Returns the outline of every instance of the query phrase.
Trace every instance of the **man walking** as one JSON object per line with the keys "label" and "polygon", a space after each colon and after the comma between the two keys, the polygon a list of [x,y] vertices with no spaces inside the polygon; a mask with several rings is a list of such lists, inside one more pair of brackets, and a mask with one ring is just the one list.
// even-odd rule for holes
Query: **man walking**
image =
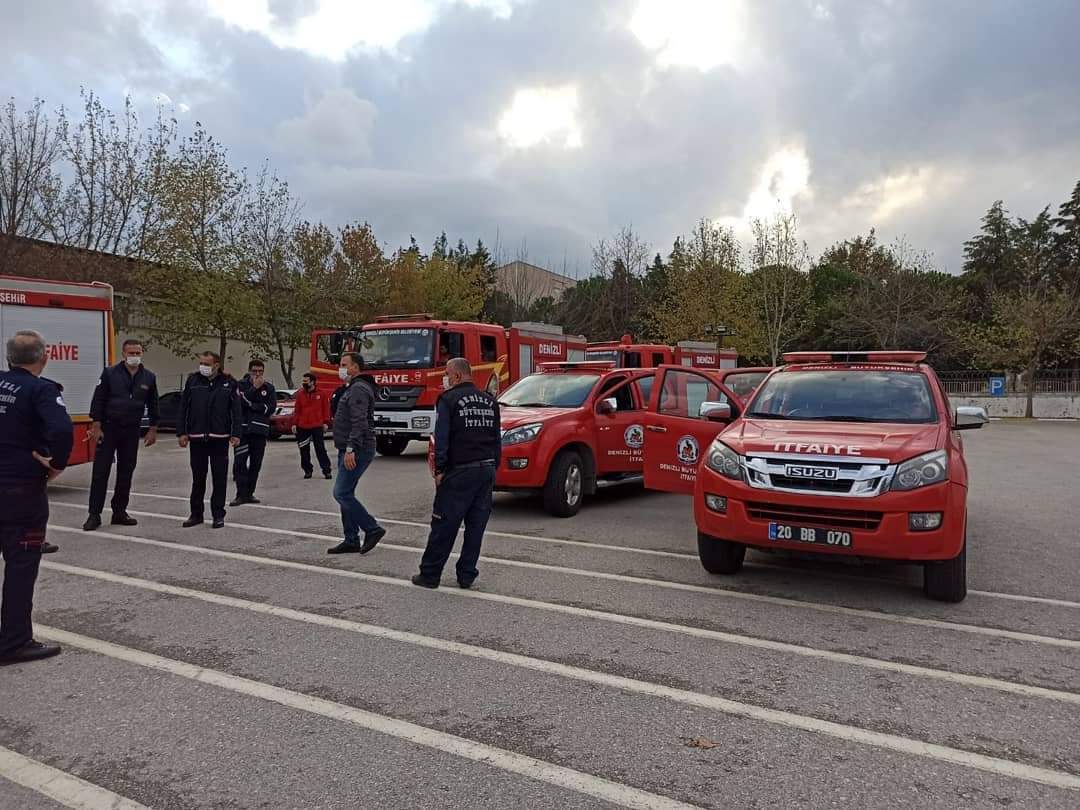
{"label": "man walking", "polygon": [[236,496],[230,506],[261,503],[254,495],[270,431],[270,419],[277,406],[276,392],[273,385],[265,380],[265,366],[262,360],[252,359],[248,366],[248,372],[238,385],[242,416],[242,434],[240,444],[234,448],[233,474],[237,489]]}
{"label": "man walking", "polygon": [[65,468],[73,445],[73,428],[57,384],[40,376],[47,362],[45,341],[39,333],[28,330],[16,332],[7,342],[6,351],[10,371],[0,372],[0,549],[5,563],[0,612],[0,665],[37,660],[59,654],[60,646],[34,641],[31,620],[33,592],[39,568],[49,514],[46,484]]}
{"label": "man walking", "polygon": [[111,503],[113,525],[134,526],[138,522],[127,513],[132,479],[137,460],[142,418],[145,410],[149,420],[149,428],[143,443],[148,448],[156,442],[159,413],[156,376],[142,365],[144,348],[138,339],[126,339],[122,345],[123,361],[104,370],[94,391],[90,408],[92,423],[85,438],[95,449],[89,500],[89,514],[83,526],[84,531],[92,531],[100,527],[108,483],[114,459],[117,466],[116,482]]}
{"label": "man walking", "polygon": [[325,448],[324,429],[331,424],[330,403],[329,397],[318,391],[315,376],[311,372],[303,374],[301,390],[296,393],[295,399],[293,432],[296,437],[305,480],[312,478],[313,471],[311,451],[313,448],[325,479],[332,478],[330,461]]}
{"label": "man walking", "polygon": [[241,405],[235,380],[222,372],[220,356],[213,352],[200,354],[198,371],[189,376],[183,389],[177,423],[177,435],[180,448],[189,447],[192,484],[190,499],[190,517],[181,524],[185,529],[204,523],[204,500],[208,467],[212,478],[211,510],[214,529],[224,527],[226,494],[229,460],[228,449],[239,445],[241,432]]}
{"label": "man walking", "polygon": [[[338,453],[338,468],[333,493],[341,512],[344,536],[343,542],[327,550],[331,554],[354,553],[368,553],[387,534],[355,496],[355,490],[361,477],[374,459],[376,453],[374,427],[375,382],[371,377],[363,374],[364,361],[360,353],[348,352],[342,355],[338,375],[347,385],[340,398],[333,422],[333,440]],[[359,536],[362,531],[364,536],[362,543]]]}
{"label": "man walking", "polygon": [[470,588],[478,575],[477,565],[484,533],[492,508],[492,493],[501,453],[500,413],[498,403],[491,395],[474,386],[470,364],[463,358],[453,358],[447,364],[447,389],[437,402],[434,432],[436,488],[428,543],[420,563],[420,573],[412,577],[413,584],[428,588],[437,588],[458,532],[464,522],[464,539],[457,567],[457,578],[460,588]]}

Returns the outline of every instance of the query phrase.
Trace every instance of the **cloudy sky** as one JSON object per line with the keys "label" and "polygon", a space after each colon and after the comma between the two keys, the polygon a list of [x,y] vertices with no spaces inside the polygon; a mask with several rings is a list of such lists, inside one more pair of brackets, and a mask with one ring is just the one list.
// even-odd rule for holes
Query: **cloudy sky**
{"label": "cloudy sky", "polygon": [[50,105],[77,103],[80,85],[94,89],[113,107],[128,93],[147,111],[164,98],[187,129],[197,119],[229,147],[236,162],[254,166],[267,156],[305,202],[305,216],[335,224],[368,219],[381,239],[395,247],[414,233],[426,245],[440,232],[499,245],[510,259],[524,246],[531,261],[586,273],[591,243],[629,223],[662,253],[701,217],[732,224],[779,208],[796,212],[812,252],[875,226],[886,241],[902,235],[954,273],[981,214],[998,197],[1023,217],[1065,199],[1080,175],[1080,2],[1071,0],[81,0],[0,0],[0,97],[45,98]]}

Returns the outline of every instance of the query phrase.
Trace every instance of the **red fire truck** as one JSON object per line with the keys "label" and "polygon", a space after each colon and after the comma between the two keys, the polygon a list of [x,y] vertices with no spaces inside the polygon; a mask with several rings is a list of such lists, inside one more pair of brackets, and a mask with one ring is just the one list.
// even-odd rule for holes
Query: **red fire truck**
{"label": "red fire truck", "polygon": [[93,391],[104,368],[112,362],[114,350],[113,309],[113,290],[108,284],[94,282],[90,284],[0,276],[0,333],[5,340],[19,330],[33,329],[43,334],[47,343],[48,364],[44,375],[62,385],[65,403],[75,425],[75,441],[69,465],[91,461],[93,448],[84,440],[90,423],[89,412]]}
{"label": "red fire truck", "polygon": [[433,428],[436,399],[443,389],[446,362],[453,357],[465,357],[473,367],[475,383],[495,395],[520,378],[532,373],[540,362],[584,361],[586,342],[584,336],[565,335],[560,327],[536,323],[514,323],[509,330],[497,324],[437,320],[426,313],[378,317],[374,322],[357,329],[314,331],[311,352],[311,369],[328,395],[340,384],[336,372],[342,352],[359,351],[379,387],[375,413],[379,452],[384,455],[401,455],[411,440],[426,440]]}
{"label": "red fire truck", "polygon": [[715,342],[701,341],[681,341],[674,346],[652,343],[635,343],[631,335],[624,335],[619,342],[590,342],[586,349],[586,359],[591,362],[613,362],[617,368],[654,368],[664,365],[676,365],[698,368],[725,369],[736,368],[739,353],[733,349],[721,349]]}

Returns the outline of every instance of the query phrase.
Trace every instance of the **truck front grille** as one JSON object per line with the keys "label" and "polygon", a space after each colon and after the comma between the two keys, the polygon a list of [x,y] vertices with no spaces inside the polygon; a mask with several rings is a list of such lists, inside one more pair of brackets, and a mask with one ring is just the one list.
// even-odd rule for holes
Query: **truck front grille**
{"label": "truck front grille", "polygon": [[813,507],[793,506],[763,502],[747,502],[746,507],[750,518],[754,520],[828,528],[875,530],[879,527],[884,513],[872,511],[827,509]]}
{"label": "truck front grille", "polygon": [[749,485],[755,489],[801,494],[825,496],[842,496],[863,498],[876,496],[886,491],[895,471],[895,466],[883,459],[801,455],[800,454],[771,454],[748,455],[745,464],[746,477]]}

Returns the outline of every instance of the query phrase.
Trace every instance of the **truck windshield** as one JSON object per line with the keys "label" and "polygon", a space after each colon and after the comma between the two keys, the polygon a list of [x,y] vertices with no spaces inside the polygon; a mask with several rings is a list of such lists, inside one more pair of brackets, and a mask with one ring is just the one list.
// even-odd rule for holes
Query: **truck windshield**
{"label": "truck windshield", "polygon": [[602,362],[611,361],[617,364],[619,359],[618,351],[610,350],[587,350],[585,354],[587,361],[594,362]]}
{"label": "truck windshield", "polygon": [[747,414],[751,418],[848,422],[900,423],[935,423],[938,417],[928,380],[923,373],[896,371],[861,371],[831,370],[781,372],[767,379],[758,390]]}
{"label": "truck windshield", "polygon": [[361,333],[356,350],[363,355],[366,365],[371,367],[394,368],[400,367],[427,368],[433,367],[433,357],[436,330],[422,327],[403,327],[395,328],[366,329]]}
{"label": "truck windshield", "polygon": [[499,397],[499,402],[504,405],[522,407],[542,407],[575,408],[583,405],[599,378],[599,374],[535,374],[524,378],[510,388]]}

